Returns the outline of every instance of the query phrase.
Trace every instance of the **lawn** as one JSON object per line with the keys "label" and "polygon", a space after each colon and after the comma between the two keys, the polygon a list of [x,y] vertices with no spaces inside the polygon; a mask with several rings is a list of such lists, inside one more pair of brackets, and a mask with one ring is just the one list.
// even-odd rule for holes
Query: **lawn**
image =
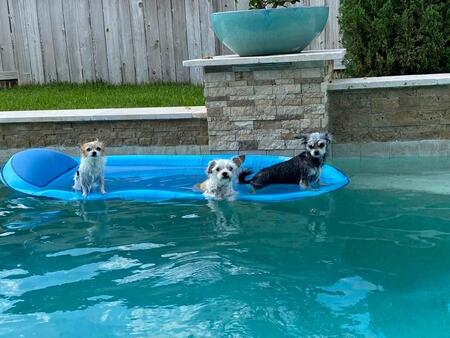
{"label": "lawn", "polygon": [[204,105],[203,88],[199,86],[174,84],[134,85],[128,85],[114,86],[100,83],[79,85],[67,84],[37,85],[17,87],[10,89],[0,90],[0,111],[27,110],[62,109],[116,108],[149,107],[182,106],[193,106]]}

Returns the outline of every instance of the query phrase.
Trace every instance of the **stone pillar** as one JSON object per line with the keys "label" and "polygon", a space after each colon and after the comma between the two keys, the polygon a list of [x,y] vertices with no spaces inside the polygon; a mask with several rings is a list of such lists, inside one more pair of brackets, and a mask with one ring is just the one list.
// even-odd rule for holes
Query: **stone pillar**
{"label": "stone pillar", "polygon": [[217,57],[212,60],[188,60],[185,65],[204,65],[204,78],[208,125],[209,145],[211,153],[228,152],[276,153],[290,155],[303,149],[301,142],[295,137],[307,132],[328,130],[328,123],[326,85],[328,81],[328,66],[333,64],[328,61],[342,57],[342,50],[303,53],[283,56],[253,57],[240,58],[235,56]]}

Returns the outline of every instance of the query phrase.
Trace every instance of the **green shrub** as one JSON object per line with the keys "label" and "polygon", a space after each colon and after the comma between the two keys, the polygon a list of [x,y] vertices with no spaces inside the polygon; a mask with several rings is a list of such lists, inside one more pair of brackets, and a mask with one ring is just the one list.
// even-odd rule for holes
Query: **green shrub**
{"label": "green shrub", "polygon": [[288,4],[294,4],[298,2],[300,2],[300,0],[250,0],[249,3],[249,8],[252,9],[263,9],[267,7],[271,7],[276,8],[279,6],[285,7],[287,3]]}
{"label": "green shrub", "polygon": [[342,0],[340,22],[343,46],[348,50],[344,61],[348,74],[354,76],[375,76],[450,72],[450,0]]}

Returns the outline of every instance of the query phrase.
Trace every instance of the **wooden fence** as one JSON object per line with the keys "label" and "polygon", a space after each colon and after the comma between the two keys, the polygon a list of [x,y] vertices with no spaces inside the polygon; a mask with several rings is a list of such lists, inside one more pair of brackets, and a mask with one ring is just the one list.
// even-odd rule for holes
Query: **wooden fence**
{"label": "wooden fence", "polygon": [[[68,82],[77,83],[103,81],[115,84],[126,83],[181,82],[202,83],[202,74],[200,69],[182,67],[182,60],[231,53],[216,40],[210,26],[209,13],[219,11],[247,9],[249,0],[0,0],[0,71],[18,71],[20,84],[35,83]],[[327,4],[330,8],[330,16],[326,29],[311,45],[310,49],[338,48],[339,44],[337,17],[339,0],[303,0],[303,5],[318,5]]]}

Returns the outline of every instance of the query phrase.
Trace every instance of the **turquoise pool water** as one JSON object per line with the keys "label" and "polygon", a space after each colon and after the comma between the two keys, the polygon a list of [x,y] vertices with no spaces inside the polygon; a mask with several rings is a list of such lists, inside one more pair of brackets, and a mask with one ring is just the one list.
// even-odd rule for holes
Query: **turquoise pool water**
{"label": "turquoise pool water", "polygon": [[432,159],[365,160],[343,159],[333,163],[348,173],[352,181],[348,187],[326,196],[288,203],[260,204],[239,202],[218,204],[169,202],[156,204],[123,201],[68,203],[27,197],[0,187],[0,337],[11,337],[323,337],[448,337],[450,330],[450,164],[446,158]]}

